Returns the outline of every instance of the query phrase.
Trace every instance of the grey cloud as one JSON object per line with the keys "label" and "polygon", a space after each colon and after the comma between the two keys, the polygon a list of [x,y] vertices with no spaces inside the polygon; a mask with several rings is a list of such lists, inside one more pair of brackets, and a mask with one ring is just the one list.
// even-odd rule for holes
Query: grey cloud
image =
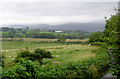
{"label": "grey cloud", "polygon": [[9,4],[7,5],[5,10],[11,11],[12,12],[19,13],[27,15],[36,16],[36,15],[39,16],[64,16],[77,15],[86,14],[90,14],[95,15],[109,12],[113,12],[113,8],[116,7],[116,3],[114,2],[110,2],[104,3],[106,2],[102,3],[104,2],[85,2],[87,3],[77,2],[78,3],[74,2],[39,2],[37,3],[23,3]]}
{"label": "grey cloud", "polygon": [[[30,18],[32,17],[33,19],[38,21],[39,20],[41,21],[42,20],[38,18],[41,18],[42,15],[44,17],[48,16],[53,17],[53,18],[57,16],[58,17],[62,18],[63,19],[70,16],[88,16],[88,15],[92,17],[92,16],[97,17],[99,17],[97,18],[102,17],[104,18],[106,16],[111,16],[109,15],[115,13],[114,8],[115,6],[117,9],[117,4],[119,3],[115,2],[22,2],[20,3],[3,3],[1,4],[0,2],[0,11],[3,11],[7,13],[12,15],[13,13],[13,20],[15,17],[15,19],[19,17],[20,19],[20,16],[14,16],[14,14],[17,14],[22,16],[23,17],[22,20],[30,17]],[[80,19],[80,20],[83,18],[77,18],[77,20]],[[100,18],[101,19],[99,20],[104,20],[102,19]],[[8,18],[6,17],[5,17],[6,19]],[[51,20],[51,18],[48,19]],[[72,17],[71,20],[72,22]],[[45,18],[44,20],[46,20]],[[75,21],[75,18],[74,19]],[[87,21],[87,18],[86,19]]]}

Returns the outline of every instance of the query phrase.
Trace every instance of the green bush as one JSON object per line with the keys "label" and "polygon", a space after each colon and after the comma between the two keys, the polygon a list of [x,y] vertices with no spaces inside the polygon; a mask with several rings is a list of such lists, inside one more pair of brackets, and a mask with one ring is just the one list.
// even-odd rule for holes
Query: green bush
{"label": "green bush", "polygon": [[57,41],[60,42],[64,43],[66,40],[66,36],[62,35],[60,35],[59,37],[58,35]]}
{"label": "green bush", "polygon": [[105,42],[93,42],[89,44],[93,45],[102,46],[104,43]]}
{"label": "green bush", "polygon": [[103,33],[99,31],[98,32],[94,32],[90,35],[89,40],[90,44],[92,42],[101,42],[102,41],[101,37],[102,38]]}
{"label": "green bush", "polygon": [[0,65],[0,79],[1,79],[2,75],[2,67]]}
{"label": "green bush", "polygon": [[1,52],[0,57],[0,66],[3,67],[4,67],[5,59],[5,57]]}
{"label": "green bush", "polygon": [[52,58],[52,54],[48,51],[46,51],[42,49],[36,49],[34,55],[38,56],[36,55],[42,56],[42,58]]}
{"label": "green bush", "polygon": [[26,50],[25,51],[21,51],[20,54],[19,52],[15,60],[15,62],[19,62],[20,57],[21,58],[24,58],[28,60],[32,60],[32,55],[33,55],[30,51]]}
{"label": "green bush", "polygon": [[12,69],[8,69],[7,71],[5,70],[3,70],[2,77],[2,79],[34,79],[38,78],[39,74],[38,74],[40,71],[40,66],[38,62],[34,62],[30,60],[25,60],[27,59],[20,58],[19,63],[15,64]]}
{"label": "green bush", "polygon": [[28,51],[30,50],[21,51],[17,56],[15,62],[19,62],[20,57],[21,58],[24,58],[28,60],[37,61],[41,64],[43,62],[41,62],[43,58],[52,58],[52,54],[48,51],[41,49],[37,49],[33,52]]}

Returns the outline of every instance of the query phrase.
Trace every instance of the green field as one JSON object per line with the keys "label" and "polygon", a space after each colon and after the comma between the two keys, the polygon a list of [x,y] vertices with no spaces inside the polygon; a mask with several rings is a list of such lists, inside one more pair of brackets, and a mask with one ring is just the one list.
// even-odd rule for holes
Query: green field
{"label": "green field", "polygon": [[34,51],[34,49],[40,48],[45,49],[49,51],[51,51],[52,55],[55,58],[49,59],[43,59],[43,63],[49,63],[47,62],[51,63],[55,61],[60,62],[58,63],[74,62],[80,61],[86,59],[97,56],[91,51],[96,50],[100,47],[92,46],[87,45],[89,44],[84,45],[80,44],[75,44],[71,45],[60,43],[38,43],[28,42],[24,42],[8,41],[3,41],[2,43],[2,47],[3,55],[5,56],[6,60],[5,59],[6,67],[7,68],[9,68],[10,65],[13,64],[13,57],[14,59],[17,55],[17,52],[18,54],[20,50],[25,50],[26,46],[30,51]]}
{"label": "green field", "polygon": [[[2,41],[2,48],[3,50],[14,49],[20,49],[28,47],[29,48],[35,48],[39,47],[37,48],[43,47],[58,46],[68,45],[66,43],[62,44],[64,43],[57,43],[57,39],[44,39],[30,38],[3,38]],[[79,39],[67,39],[66,42],[74,42],[72,43],[77,42],[83,42],[83,43],[87,41],[88,39],[81,40]]]}
{"label": "green field", "polygon": [[7,34],[10,32],[0,32],[0,33]]}
{"label": "green field", "polygon": [[11,41],[13,42],[5,41],[3,42],[2,43],[2,48],[3,50],[14,49],[20,49],[28,47],[29,48],[38,48],[43,47],[56,46],[60,46],[64,44],[59,43],[61,44],[53,43],[33,43],[21,42],[17,42]]}

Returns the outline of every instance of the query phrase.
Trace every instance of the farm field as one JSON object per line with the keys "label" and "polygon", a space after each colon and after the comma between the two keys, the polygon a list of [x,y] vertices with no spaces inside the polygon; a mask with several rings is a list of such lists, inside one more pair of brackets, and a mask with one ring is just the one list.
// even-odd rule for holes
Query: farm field
{"label": "farm field", "polygon": [[2,49],[4,50],[15,49],[13,50],[18,49],[22,49],[27,47],[30,48],[36,48],[43,47],[56,46],[60,46],[64,44],[51,43],[34,43],[20,42],[11,41],[13,42],[4,41],[6,42],[2,42]]}
{"label": "farm field", "polygon": [[[57,39],[41,39],[37,38],[39,39],[35,38],[2,38],[2,48],[3,50],[14,49],[21,49],[26,47],[31,48],[44,47],[55,46],[59,46],[64,45],[66,44],[60,43],[56,43],[57,41]],[[89,40],[87,39],[81,40],[79,39],[67,39],[66,42],[85,42]]]}
{"label": "farm field", "polygon": [[[47,39],[33,38],[3,38],[0,40],[5,41],[19,41],[20,40],[26,42],[56,42],[58,40],[56,39]],[[66,39],[66,42],[76,42],[81,41],[86,42],[90,39]]]}
{"label": "farm field", "polygon": [[[30,51],[34,51],[34,49],[41,48],[46,50],[51,51],[52,54],[54,58],[48,60],[46,59],[42,60],[45,62],[43,63],[50,62],[52,63],[53,61],[62,62],[60,63],[66,62],[70,62],[74,61],[75,62],[80,61],[84,59],[86,59],[97,56],[91,51],[96,50],[100,47],[92,46],[91,46],[87,44],[86,45],[80,44],[74,44],[70,45],[61,43],[39,43],[27,42],[23,41],[25,42],[8,41],[3,41],[2,44],[2,49],[3,55],[4,55],[6,59],[5,62],[7,65],[7,66],[11,65],[12,61],[17,55],[18,52],[19,54],[20,50],[25,50],[27,47]],[[26,39],[29,40],[31,39]]]}

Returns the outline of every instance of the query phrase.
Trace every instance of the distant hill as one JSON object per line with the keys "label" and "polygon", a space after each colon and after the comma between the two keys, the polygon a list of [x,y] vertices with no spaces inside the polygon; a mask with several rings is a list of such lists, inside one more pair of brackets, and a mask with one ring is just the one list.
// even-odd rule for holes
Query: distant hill
{"label": "distant hill", "polygon": [[105,23],[68,23],[64,24],[56,25],[40,24],[20,24],[8,25],[4,25],[4,27],[7,26],[5,27],[18,28],[26,28],[27,27],[35,29],[40,29],[53,30],[79,30],[89,32],[103,31],[104,29]]}

